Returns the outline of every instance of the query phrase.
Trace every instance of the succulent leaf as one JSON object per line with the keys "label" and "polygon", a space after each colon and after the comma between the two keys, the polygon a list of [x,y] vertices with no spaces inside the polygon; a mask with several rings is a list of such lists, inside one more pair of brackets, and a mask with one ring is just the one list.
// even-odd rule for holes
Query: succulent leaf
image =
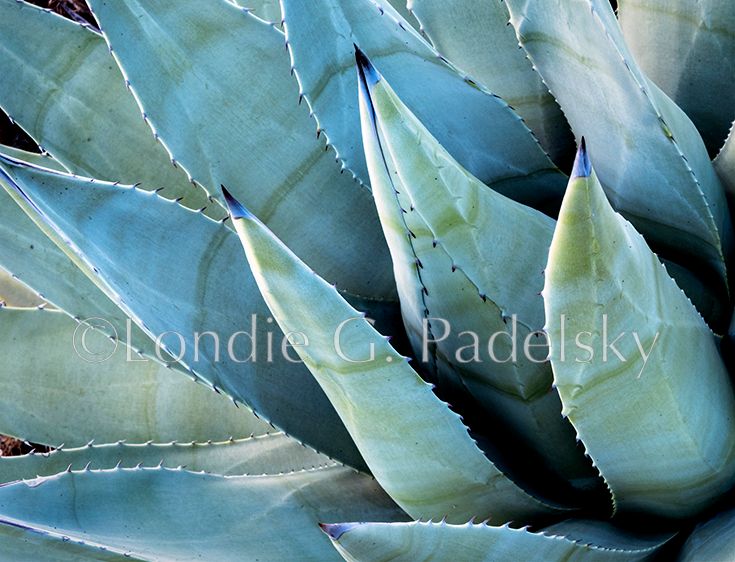
{"label": "succulent leaf", "polygon": [[699,524],[693,531],[682,548],[677,562],[718,561],[726,561],[732,559],[735,549],[735,510],[730,510],[721,513],[709,520]]}
{"label": "succulent leaf", "polygon": [[84,179],[25,166],[0,158],[12,191],[25,208],[47,230],[131,319],[150,337],[189,370],[189,374],[230,397],[251,407],[259,416],[323,452],[354,466],[364,466],[357,450],[327,398],[304,366],[291,360],[282,351],[282,341],[276,340],[268,309],[259,294],[255,281],[245,268],[232,267],[242,256],[237,235],[223,224],[143,189]]}
{"label": "succulent leaf", "polygon": [[544,320],[543,299],[538,295],[543,287],[543,273],[555,222],[543,214],[492,191],[461,167],[416,118],[362,53],[358,52],[363,139],[373,193],[392,256],[405,325],[416,357],[425,363],[434,381],[441,386],[454,387],[455,392],[469,391],[482,405],[487,413],[498,416],[500,423],[520,434],[521,442],[538,452],[547,468],[568,480],[594,479],[594,474],[577,448],[573,428],[561,417],[561,403],[552,388],[551,366],[546,359],[548,349],[542,342],[535,361],[514,349],[519,340],[537,345]]}
{"label": "succulent leaf", "polygon": [[[462,75],[448,63],[388,5],[380,5],[370,0],[343,2],[336,0],[283,0],[285,31],[295,73],[302,91],[317,119],[317,125],[335,147],[339,158],[364,182],[369,181],[362,144],[355,134],[359,129],[359,111],[355,93],[357,86],[356,74],[345,70],[353,65],[355,43],[371,58],[406,103],[439,141],[462,165],[488,185],[511,197],[530,203],[558,202],[563,189],[563,176],[554,166],[520,118],[505,102]],[[309,258],[294,247],[297,254]]]}
{"label": "succulent leaf", "polygon": [[452,521],[467,519],[473,515],[498,521],[521,518],[532,519],[557,509],[529,495],[508,478],[486,458],[468,434],[459,417],[433,394],[430,388],[380,334],[328,284],[310,269],[256,218],[236,201],[231,201],[230,210],[258,286],[282,331],[304,344],[295,348],[336,409],[375,477],[392,498],[412,517],[446,517]]}
{"label": "succulent leaf", "polygon": [[[418,562],[434,560],[470,560],[478,562],[500,562],[520,560],[531,562],[544,562],[552,560],[565,560],[606,562],[611,561],[630,562],[648,559],[655,550],[669,538],[631,540],[621,535],[620,540],[625,541],[623,548],[617,544],[618,534],[615,530],[608,530],[608,524],[593,522],[590,526],[592,532],[589,539],[571,539],[561,534],[544,531],[537,532],[505,526],[500,527],[470,523],[462,525],[454,525],[429,521],[404,523],[343,523],[321,526],[345,560],[352,562],[367,560],[389,560],[397,562]],[[605,531],[604,541],[598,541],[594,531],[600,529]]]}
{"label": "succulent leaf", "polygon": [[714,161],[715,168],[726,190],[728,197],[731,201],[735,198],[735,136],[732,131],[735,129],[735,121],[726,142]]}
{"label": "succulent leaf", "polygon": [[587,153],[582,145],[577,157],[580,173],[571,177],[550,251],[544,290],[547,330],[550,335],[554,379],[565,410],[594,463],[609,486],[620,511],[644,510],[668,517],[687,517],[706,507],[735,481],[735,402],[730,382],[711,331],[633,226],[612,210],[594,171],[590,171]]}
{"label": "succulent leaf", "polygon": [[122,344],[116,345],[100,334],[87,329],[94,321],[81,325],[60,312],[0,309],[0,351],[4,364],[0,374],[0,433],[51,446],[63,443],[70,447],[81,446],[94,439],[101,443],[127,439],[133,442],[205,441],[244,437],[254,433],[264,433],[272,428],[242,408],[238,409],[227,399],[167,368],[129,353]]}
{"label": "succulent leaf", "polygon": [[409,7],[420,23],[422,32],[427,36],[437,51],[490,90],[503,98],[523,119],[555,162],[564,163],[574,150],[574,141],[565,118],[557,104],[523,52],[518,49],[518,42],[512,27],[508,26],[509,16],[508,9],[501,0],[479,2],[472,0],[411,0]]}
{"label": "succulent leaf", "polygon": [[726,259],[731,251],[732,231],[723,191],[700,136],[687,116],[639,69],[625,44],[610,3],[606,0],[507,0],[519,41],[559,102],[575,133],[586,137],[600,179],[613,206],[634,224],[663,258],[674,259],[683,256],[695,267],[707,270],[727,289]]}
{"label": "succulent leaf", "polygon": [[685,111],[699,129],[711,154],[716,154],[727,136],[731,122],[735,119],[735,104],[731,103],[735,96],[735,36],[732,31],[735,26],[735,3],[715,0],[619,0],[618,16],[625,40],[637,62],[649,78],[655,83]]}
{"label": "succulent leaf", "polygon": [[42,307],[51,306],[32,289],[0,267],[0,307],[21,308],[30,309]]}
{"label": "succulent leaf", "polygon": [[10,146],[0,144],[0,154],[2,154],[13,159],[22,161],[33,165],[50,169],[60,172],[69,172],[63,165],[48,154],[49,153],[42,154],[30,152]]}
{"label": "succulent leaf", "polygon": [[334,461],[305,446],[281,433],[274,433],[224,441],[156,443],[148,442],[137,444],[119,442],[107,444],[89,444],[83,447],[57,449],[47,453],[34,453],[21,456],[0,457],[0,484],[43,476],[51,476],[69,470],[76,471],[86,469],[97,470],[102,469],[148,467],[184,468],[193,472],[203,472],[226,476],[280,474],[337,465]]}
{"label": "succulent leaf", "polygon": [[[91,543],[144,560],[184,560],[198,559],[224,561],[251,560],[338,560],[338,556],[318,526],[319,521],[362,520],[404,521],[403,514],[371,478],[344,467],[336,466],[281,475],[227,477],[167,469],[116,469],[105,471],[64,472],[58,475],[0,486],[0,522],[24,530],[22,537],[43,533],[60,541]],[[284,540],[283,530],[276,521],[288,521],[288,540]]]}
{"label": "succulent leaf", "polygon": [[[182,203],[197,210],[210,204],[206,191],[191,184],[184,173],[172,166],[169,155],[146,124],[133,98],[126,89],[125,80],[114,64],[102,37],[90,29],[25,2],[13,0],[0,0],[0,74],[8,78],[0,82],[0,106],[10,115],[46,150],[71,172],[90,177],[133,184],[141,182],[153,189],[165,186],[168,198],[183,197]],[[222,210],[214,207],[209,210],[215,218],[222,218]]]}
{"label": "succulent leaf", "polygon": [[[134,324],[127,330],[128,316],[117,307],[100,288],[96,286],[70,258],[32,220],[4,189],[0,189],[0,237],[3,242],[0,246],[0,267],[14,275],[46,300],[75,318],[81,319],[94,318],[104,318],[110,325],[99,325],[100,329],[109,336],[128,333],[128,340],[135,351],[155,358],[155,346],[149,337]],[[0,186],[10,187],[0,171]]]}
{"label": "succulent leaf", "polygon": [[356,185],[348,175],[339,176],[333,157],[324,151],[324,143],[316,140],[306,107],[298,107],[298,88],[291,75],[281,32],[224,0],[209,2],[203,11],[200,0],[182,0],[172,3],[133,0],[89,1],[115,56],[152,125],[177,161],[200,183],[218,191],[222,183],[241,198],[293,247],[309,259],[316,269],[344,289],[366,297],[390,298],[396,295],[388,256],[370,194]]}

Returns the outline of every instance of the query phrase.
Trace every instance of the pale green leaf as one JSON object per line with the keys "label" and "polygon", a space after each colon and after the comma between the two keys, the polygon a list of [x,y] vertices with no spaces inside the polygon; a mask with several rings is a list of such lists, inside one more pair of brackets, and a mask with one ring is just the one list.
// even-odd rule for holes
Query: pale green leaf
{"label": "pale green leaf", "polygon": [[31,164],[61,172],[67,172],[68,170],[60,163],[48,154],[41,154],[27,151],[3,144],[0,144],[0,153],[15,159],[30,163]]}
{"label": "pale green leaf", "polygon": [[288,560],[323,561],[340,559],[317,523],[345,520],[403,520],[403,514],[371,478],[344,467],[329,467],[283,475],[226,477],[166,469],[125,469],[65,473],[0,487],[0,521],[23,530],[25,535],[43,534],[72,544],[82,541],[146,560],[215,560],[219,562],[250,560]]}
{"label": "pale green leaf", "polygon": [[35,308],[49,306],[47,302],[42,298],[32,289],[20,281],[2,268],[0,268],[0,306],[4,306],[14,308]]}
{"label": "pale green leaf", "polygon": [[504,100],[517,111],[555,161],[562,162],[573,150],[573,139],[567,122],[557,104],[523,52],[518,47],[518,42],[512,27],[508,25],[510,15],[505,4],[500,0],[411,0],[410,8],[420,23],[422,32],[429,38],[436,50]]}
{"label": "pale green leaf", "polygon": [[237,6],[242,7],[247,9],[260,18],[271,23],[280,24],[282,18],[279,0],[231,0],[231,2]]}
{"label": "pale green leaf", "polygon": [[[123,338],[136,352],[155,358],[155,346],[149,337],[134,324],[129,323],[128,316],[115,305],[51,239],[41,230],[4,189],[0,190],[0,266],[28,286],[46,300],[80,321],[91,318],[103,318],[110,324],[96,324],[102,332],[117,339]],[[0,186],[8,185],[0,172]],[[164,354],[167,361],[171,358]]]}
{"label": "pale green leaf", "polygon": [[257,219],[230,197],[230,210],[260,290],[283,332],[302,344],[294,347],[338,412],[375,477],[394,500],[414,518],[447,516],[452,521],[467,519],[474,515],[499,521],[514,519],[532,519],[555,509],[528,494],[509,479],[485,457],[468,434],[458,415],[454,413],[432,393],[431,389],[381,335],[329,285],[303,263]]}
{"label": "pale green leaf", "polygon": [[718,515],[708,521],[699,524],[694,530],[682,548],[677,562],[727,562],[735,558],[735,510],[729,510]]}
{"label": "pale green leaf", "polygon": [[730,125],[735,117],[735,55],[735,3],[721,0],[620,0],[618,11],[621,27],[627,44],[642,70],[687,113],[702,134],[711,154],[716,154],[727,136]]}
{"label": "pale green leaf", "polygon": [[[0,82],[0,105],[32,137],[70,171],[90,177],[126,183],[143,182],[152,189],[164,187],[169,198],[183,197],[183,204],[197,209],[210,204],[204,190],[191,184],[184,173],[173,166],[165,149],[156,139],[144,120],[101,36],[88,28],[27,3],[14,0],[0,0],[0,74],[8,78]],[[218,218],[223,214],[215,206],[208,211]]]}
{"label": "pale green leaf", "polygon": [[[520,435],[520,441],[513,439],[514,448],[521,444],[541,455],[545,469],[567,480],[594,479],[595,475],[576,443],[573,427],[561,417],[561,403],[552,387],[552,376],[545,336],[540,333],[544,323],[543,301],[539,295],[543,287],[543,273],[554,228],[554,221],[541,213],[493,192],[458,164],[401,101],[386,80],[360,54],[361,98],[363,140],[373,193],[392,257],[406,328],[416,357],[425,363],[433,379],[441,386],[450,385],[459,393],[469,391],[491,415],[497,415],[502,425]],[[529,342],[536,347],[528,354],[525,342]]]}
{"label": "pale green leaf", "polygon": [[612,210],[582,146],[565,198],[550,251],[544,290],[547,330],[550,334],[554,379],[567,415],[614,496],[620,511],[642,510],[670,517],[689,517],[709,505],[735,482],[735,402],[730,381],[711,331],[633,226]]}
{"label": "pale green leaf", "polygon": [[244,408],[236,408],[231,401],[154,362],[144,360],[93,330],[87,329],[91,324],[78,324],[60,312],[0,309],[0,354],[3,358],[3,368],[0,372],[0,433],[51,446],[81,446],[94,439],[101,443],[127,439],[134,442],[202,441],[244,437],[254,433],[263,433],[273,428],[256,418]]}
{"label": "pale green leaf", "polygon": [[151,123],[173,155],[197,181],[218,191],[221,183],[243,198],[276,232],[314,264],[315,269],[345,290],[367,297],[393,297],[395,293],[389,259],[370,194],[341,172],[332,155],[324,151],[324,143],[316,140],[306,106],[298,106],[298,87],[291,75],[283,34],[269,25],[224,0],[209,1],[203,10],[200,0],[179,0],[173,3],[132,0],[93,0],[89,1],[120,64]]}
{"label": "pale green leaf", "polygon": [[[238,440],[180,443],[153,443],[131,444],[122,442],[98,445],[92,444],[77,448],[60,448],[47,453],[32,453],[21,456],[0,457],[0,483],[34,478],[38,476],[52,476],[67,470],[129,468],[139,466],[176,468],[181,467],[194,472],[202,471],[225,476],[275,474],[280,474],[334,465],[335,462],[281,433],[271,433]],[[209,410],[216,417],[216,409]]]}
{"label": "pale green leaf", "polygon": [[237,235],[223,224],[142,189],[77,178],[27,166],[0,158],[12,194],[106,293],[149,337],[159,340],[160,346],[206,384],[238,401],[246,403],[263,418],[327,454],[355,466],[364,466],[355,446],[325,395],[291,348],[283,352],[283,341],[248,269],[232,266],[243,259]]}
{"label": "pale green leaf", "polygon": [[675,260],[682,255],[692,267],[707,271],[727,289],[725,261],[730,251],[732,234],[724,194],[700,136],[687,116],[650,81],[638,67],[625,44],[617,21],[608,0],[506,0],[518,38],[563,110],[577,136],[585,135],[602,184],[613,206],[634,224],[662,257]]}
{"label": "pale green leaf", "polygon": [[[303,1],[299,0],[283,0],[285,27],[292,63],[302,91],[317,119],[317,127],[324,132],[335,147],[339,158],[364,182],[368,179],[362,144],[356,132],[359,128],[359,117],[356,74],[354,70],[354,43],[369,56],[406,103],[439,141],[463,166],[491,187],[519,200],[535,204],[557,203],[563,188],[564,180],[520,118],[506,103],[463,76],[446,61],[388,5],[379,5],[371,0],[356,0],[349,2],[334,0]],[[298,255],[308,256],[294,248]]]}
{"label": "pale green leaf", "polygon": [[[404,562],[418,562],[438,560],[461,560],[477,562],[547,562],[557,560],[581,562],[589,561],[602,562],[630,562],[648,559],[666,539],[633,541],[620,548],[616,542],[617,533],[611,530],[605,541],[570,539],[561,534],[546,532],[532,532],[507,526],[498,527],[469,523],[462,525],[428,522],[413,522],[409,523],[342,523],[322,526],[331,539],[335,547],[347,562],[385,561]],[[625,542],[630,540],[626,537],[621,537]]]}

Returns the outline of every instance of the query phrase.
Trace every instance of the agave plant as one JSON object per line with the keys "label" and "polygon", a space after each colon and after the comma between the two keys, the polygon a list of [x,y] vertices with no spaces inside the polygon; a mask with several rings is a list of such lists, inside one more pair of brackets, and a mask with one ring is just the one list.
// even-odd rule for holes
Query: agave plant
{"label": "agave plant", "polygon": [[735,6],[715,0],[625,0],[616,14],[607,0],[309,0],[252,0],[246,7],[226,0],[87,0],[99,28],[71,21],[19,0],[0,0],[0,105],[40,146],[36,153],[1,145],[0,344],[0,432],[47,446],[51,451],[0,458],[0,555],[7,560],[330,560],[730,560],[735,558],[735,399],[729,368],[733,236],[727,196],[735,192],[735,141],[725,138],[735,115]]}

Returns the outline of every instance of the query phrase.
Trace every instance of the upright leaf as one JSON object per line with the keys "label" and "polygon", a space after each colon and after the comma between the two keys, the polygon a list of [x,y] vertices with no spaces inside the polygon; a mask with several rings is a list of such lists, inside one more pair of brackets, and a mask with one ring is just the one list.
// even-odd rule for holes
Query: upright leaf
{"label": "upright leaf", "polygon": [[503,98],[523,119],[555,161],[562,163],[573,149],[573,139],[564,115],[522,50],[518,49],[518,42],[512,27],[508,26],[509,17],[508,8],[502,0],[411,0],[410,8],[420,23],[422,32],[428,37],[438,52],[489,89]]}
{"label": "upright leaf", "polygon": [[564,112],[577,135],[586,137],[602,183],[613,206],[634,224],[662,257],[673,259],[683,256],[693,267],[707,272],[727,290],[726,259],[731,249],[732,233],[723,191],[700,136],[689,119],[637,66],[623,39],[619,26],[608,0],[506,0],[518,38]]}
{"label": "upright leaf", "polygon": [[94,322],[79,324],[59,312],[0,309],[0,353],[4,364],[0,374],[0,433],[51,446],[81,446],[92,440],[103,443],[126,439],[132,442],[206,441],[248,436],[252,433],[263,433],[272,428],[242,408],[236,408],[230,400],[154,362],[144,360],[90,328]]}
{"label": "upright leaf", "polygon": [[275,338],[277,330],[250,274],[243,268],[231,267],[242,257],[237,235],[224,225],[148,191],[54,173],[0,158],[9,191],[108,296],[150,337],[159,341],[160,346],[205,384],[254,409],[263,418],[327,454],[355,466],[364,466],[354,444],[321,389],[282,338]]}
{"label": "upright leaf", "polygon": [[569,481],[594,480],[594,473],[576,445],[574,431],[561,415],[561,403],[552,387],[551,367],[547,360],[548,349],[540,331],[544,323],[543,300],[538,296],[543,286],[543,272],[555,222],[539,212],[515,202],[491,190],[460,166],[413,115],[363,54],[357,52],[363,138],[374,197],[392,256],[405,323],[414,351],[440,386],[453,386],[456,393],[470,392],[489,414],[520,437],[513,440],[516,455],[519,442],[541,456],[544,475],[551,472]]}
{"label": "upright leaf", "polygon": [[735,482],[735,401],[729,378],[712,333],[633,226],[613,211],[591,166],[583,145],[578,155],[551,246],[544,290],[547,329],[550,334],[554,377],[565,411],[595,464],[612,491],[617,507],[623,511],[641,510],[669,517],[688,517],[708,506]]}
{"label": "upright leaf", "polygon": [[[488,185],[514,198],[531,203],[558,202],[565,181],[517,114],[502,100],[462,75],[448,63],[389,5],[368,0],[341,2],[337,0],[283,0],[285,29],[293,66],[303,94],[316,116],[318,129],[326,134],[344,165],[366,183],[368,176],[362,144],[355,134],[359,127],[359,110],[355,93],[358,79],[351,70],[355,43],[374,61],[407,104],[432,133],[462,165]],[[293,248],[300,255],[308,256]]]}
{"label": "upright leaf", "polygon": [[[146,560],[188,560],[197,559],[222,561],[261,560],[339,560],[328,538],[319,530],[318,523],[350,519],[400,521],[405,517],[371,478],[343,467],[329,467],[281,475],[226,477],[166,469],[126,469],[74,472],[12,484],[0,487],[0,524],[12,525],[23,532],[16,540],[42,533],[73,546],[81,541],[102,546],[111,551]],[[284,522],[288,525],[288,540],[284,540]]]}
{"label": "upright leaf", "polygon": [[303,263],[256,218],[227,194],[231,214],[259,288],[282,331],[301,343],[296,350],[332,402],[375,477],[388,494],[413,518],[447,516],[450,521],[466,520],[473,516],[500,521],[515,519],[533,519],[556,510],[523,491],[485,457],[468,434],[458,415],[454,413],[432,393],[431,389],[378,332],[330,286]]}
{"label": "upright leaf", "polygon": [[209,1],[203,10],[201,0],[179,0],[172,2],[133,0],[89,0],[114,54],[151,123],[176,160],[199,182],[218,191],[223,183],[258,212],[273,230],[313,263],[315,268],[341,288],[363,296],[387,298],[395,295],[388,253],[380,232],[377,216],[369,193],[359,188],[347,175],[340,176],[338,166],[315,138],[306,107],[298,107],[298,87],[291,75],[282,32],[224,0]]}
{"label": "upright leaf", "polygon": [[618,10],[619,18],[625,40],[636,60],[648,77],[655,83],[685,111],[700,131],[711,154],[716,154],[727,136],[730,125],[735,117],[735,47],[735,36],[732,31],[735,26],[735,3],[716,0],[620,0]]}

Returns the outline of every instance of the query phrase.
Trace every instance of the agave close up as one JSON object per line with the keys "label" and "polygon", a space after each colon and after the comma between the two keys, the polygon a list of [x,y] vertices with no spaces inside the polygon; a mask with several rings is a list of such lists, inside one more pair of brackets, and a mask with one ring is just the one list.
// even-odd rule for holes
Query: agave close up
{"label": "agave close up", "polygon": [[0,144],[0,433],[44,447],[21,456],[0,457],[0,560],[383,560],[735,561],[735,395],[733,384],[733,227],[729,207],[735,190],[735,68],[735,3],[713,0],[538,0],[87,0],[92,26],[70,9],[71,20],[21,0],[0,0],[0,108],[36,142],[36,152]]}

